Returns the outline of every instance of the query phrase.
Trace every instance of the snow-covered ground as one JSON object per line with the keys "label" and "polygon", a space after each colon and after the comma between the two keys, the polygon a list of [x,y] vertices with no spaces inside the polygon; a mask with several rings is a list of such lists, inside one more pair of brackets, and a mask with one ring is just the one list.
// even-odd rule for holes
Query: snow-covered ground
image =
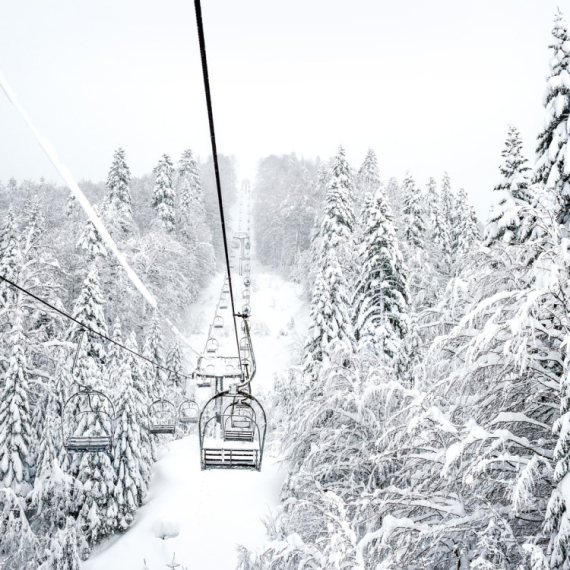
{"label": "snow-covered ground", "polygon": [[[198,436],[191,435],[164,445],[159,451],[146,503],[137,513],[134,524],[124,535],[112,537],[95,549],[90,560],[83,564],[83,570],[141,570],[145,559],[149,570],[162,570],[175,554],[182,567],[194,570],[234,570],[237,560],[236,545],[241,544],[253,548],[264,540],[263,518],[278,505],[279,492],[286,474],[271,453],[271,448],[266,449],[261,472],[245,471],[200,471]],[[301,299],[298,287],[252,261],[251,279],[252,337],[257,363],[257,374],[253,386],[253,395],[267,394],[273,386],[274,375],[287,369],[290,362],[291,344],[304,337],[307,323],[307,306]],[[197,350],[204,350],[207,334],[221,290],[224,277],[220,272],[190,311],[194,333],[187,338]],[[226,325],[219,333],[221,355],[237,355],[229,310],[221,310]],[[210,388],[197,388],[197,399],[203,404],[210,395]],[[242,280],[236,276],[236,297],[241,308]],[[161,539],[160,535],[177,533],[176,537]]]}

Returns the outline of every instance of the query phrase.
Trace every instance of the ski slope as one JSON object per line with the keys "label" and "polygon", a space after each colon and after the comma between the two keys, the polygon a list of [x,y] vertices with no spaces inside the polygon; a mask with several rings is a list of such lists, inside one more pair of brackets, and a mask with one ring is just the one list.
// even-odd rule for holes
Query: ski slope
{"label": "ski slope", "polygon": [[[220,470],[200,471],[198,436],[194,434],[166,444],[160,447],[145,505],[138,511],[133,525],[125,534],[111,537],[94,549],[91,558],[82,565],[83,570],[143,570],[145,561],[147,570],[162,570],[172,561],[174,553],[182,568],[197,570],[233,570],[237,563],[237,544],[254,548],[265,540],[263,520],[278,505],[280,489],[286,475],[274,456],[271,444],[267,445],[261,472]],[[252,337],[257,363],[257,374],[253,386],[254,394],[264,401],[273,384],[275,374],[285,371],[290,364],[291,342],[306,335],[308,308],[301,299],[299,287],[252,262],[251,280]],[[207,333],[222,288],[223,276],[220,272],[190,311],[195,333],[188,337],[192,345],[200,351],[205,346]],[[219,337],[221,346],[218,355],[237,354],[233,332],[230,326],[231,314],[229,309],[219,312],[224,316],[225,326]],[[196,395],[201,405],[211,396],[210,388],[197,388]],[[236,277],[237,308],[241,307],[241,279]],[[159,536],[175,535],[164,539]]]}

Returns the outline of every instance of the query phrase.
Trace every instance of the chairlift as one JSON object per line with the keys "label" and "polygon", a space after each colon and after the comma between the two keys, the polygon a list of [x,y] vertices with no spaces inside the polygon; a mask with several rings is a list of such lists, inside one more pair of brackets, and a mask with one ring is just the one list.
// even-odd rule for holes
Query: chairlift
{"label": "chairlift", "polygon": [[202,470],[215,469],[232,469],[261,470],[267,424],[265,412],[260,402],[250,394],[239,390],[235,385],[228,390],[217,394],[208,401],[200,414],[199,429],[201,460],[201,466]]}
{"label": "chairlift", "polygon": [[216,329],[222,329],[224,325],[223,319],[220,315],[216,315],[213,322],[213,327]]}
{"label": "chairlift", "polygon": [[237,397],[234,401],[227,406],[223,414],[224,421],[223,428],[223,438],[225,442],[232,441],[240,441],[253,442],[255,433],[254,430],[256,417],[255,412],[252,406],[244,402],[242,398]]}
{"label": "chairlift", "polygon": [[219,306],[220,309],[227,309],[228,307],[228,300],[226,295],[222,295],[220,299]]}
{"label": "chairlift", "polygon": [[243,281],[246,288],[249,288],[251,284],[251,280],[249,276],[246,276]]}
{"label": "chairlift", "polygon": [[[74,452],[111,453],[113,448],[113,441],[115,410],[112,402],[106,395],[97,390],[81,386],[78,392],[68,398],[63,408],[62,421],[63,444],[68,452]],[[90,433],[88,428],[93,425],[97,426],[95,433]],[[99,417],[100,421],[94,423],[89,420]]]}
{"label": "chairlift", "polygon": [[206,344],[206,352],[209,353],[216,353],[219,347],[219,343],[217,339],[213,338],[209,338]]}
{"label": "chairlift", "polygon": [[242,295],[243,299],[249,300],[250,298],[250,290],[246,288],[246,289],[243,290]]}
{"label": "chairlift", "polygon": [[[113,447],[113,442],[115,411],[112,401],[102,392],[88,386],[84,386],[77,383],[79,389],[76,393],[70,396],[65,403],[62,412],[62,439],[65,449],[69,452],[79,452],[106,453],[111,454]],[[85,330],[82,330],[77,346],[71,371],[72,376],[76,365]]]}
{"label": "chairlift", "polygon": [[200,414],[200,410],[198,405],[194,399],[190,399],[183,400],[178,409],[178,421],[184,425],[193,424],[197,424]]}
{"label": "chairlift", "polygon": [[248,304],[250,303],[247,303],[243,305],[242,310],[242,314],[246,316],[250,316],[251,314],[251,306]]}
{"label": "chairlift", "polygon": [[161,398],[152,403],[149,408],[149,430],[151,434],[159,435],[160,434],[174,434],[175,430],[176,414],[176,409],[173,403],[165,399]]}
{"label": "chairlift", "polygon": [[222,293],[225,294],[229,294],[230,290],[229,288],[229,284],[224,284],[223,288],[222,289]]}

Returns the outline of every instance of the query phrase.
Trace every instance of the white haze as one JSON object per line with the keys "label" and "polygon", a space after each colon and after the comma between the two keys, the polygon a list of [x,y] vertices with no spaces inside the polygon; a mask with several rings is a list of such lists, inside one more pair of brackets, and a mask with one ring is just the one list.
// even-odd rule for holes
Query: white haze
{"label": "white haze", "polygon": [[[296,152],[299,156],[331,156],[341,141],[352,164],[358,167],[369,145],[377,151],[382,175],[402,177],[409,168],[420,184],[448,169],[455,187],[464,186],[484,218],[490,202],[508,122],[514,122],[522,132],[527,156],[533,158],[535,137],[544,116],[541,102],[553,16],[558,3],[553,0],[459,2],[414,0],[410,2],[295,0],[285,2],[215,0],[203,2],[204,16],[220,152],[237,156],[242,176],[252,177],[257,159],[267,154]],[[191,147],[203,156],[210,152],[192,1],[180,0],[159,3],[146,0],[79,2],[70,0],[13,2],[2,0],[0,24],[0,68],[41,132],[50,139],[76,179],[104,180],[115,147],[123,145],[135,176],[150,171],[164,151],[178,158],[183,148]],[[0,180],[46,177],[57,181],[56,174],[8,100],[0,98]],[[570,14],[570,5],[559,7]]]}

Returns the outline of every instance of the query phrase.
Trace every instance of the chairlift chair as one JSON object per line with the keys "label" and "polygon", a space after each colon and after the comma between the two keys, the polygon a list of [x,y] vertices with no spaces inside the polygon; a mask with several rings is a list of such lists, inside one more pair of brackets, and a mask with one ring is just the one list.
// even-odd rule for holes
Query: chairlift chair
{"label": "chairlift chair", "polygon": [[[62,424],[63,444],[68,452],[111,453],[113,446],[113,440],[115,412],[113,404],[109,398],[101,392],[87,387],[80,387],[79,391],[69,397],[64,406],[62,416]],[[106,425],[102,433],[88,433],[89,419],[98,417],[102,420],[96,423]]]}
{"label": "chairlift chair", "polygon": [[247,288],[243,290],[242,295],[243,299],[249,300],[250,298],[250,290]]}
{"label": "chairlift chair", "polygon": [[217,469],[233,469],[260,470],[262,462],[267,424],[265,412],[259,401],[245,391],[240,391],[234,385],[231,389],[217,394],[208,401],[200,414],[199,427],[201,466],[202,470]]}
{"label": "chairlift chair", "polygon": [[250,303],[247,303],[243,305],[242,310],[242,314],[246,316],[250,316],[251,314],[251,306],[248,304]]}
{"label": "chairlift chair", "polygon": [[219,315],[217,315],[214,319],[213,323],[213,327],[217,329],[222,329],[224,325],[223,318]]}
{"label": "chairlift chair", "polygon": [[206,345],[206,352],[209,353],[216,353],[219,347],[219,343],[217,339],[213,338],[209,338]]}
{"label": "chairlift chair", "polygon": [[220,299],[219,306],[220,309],[227,309],[228,307],[228,300],[225,294],[223,294]]}
{"label": "chairlift chair", "polygon": [[178,421],[184,425],[193,424],[199,423],[198,422],[200,411],[199,407],[195,400],[191,399],[183,400],[178,409]]}
{"label": "chairlift chair", "polygon": [[246,288],[249,288],[251,284],[251,280],[249,276],[246,276],[243,281]]}
{"label": "chairlift chair", "polygon": [[151,434],[159,435],[160,434],[174,434],[175,430],[176,414],[176,409],[173,403],[167,400],[161,398],[152,403],[149,408],[149,430]]}

